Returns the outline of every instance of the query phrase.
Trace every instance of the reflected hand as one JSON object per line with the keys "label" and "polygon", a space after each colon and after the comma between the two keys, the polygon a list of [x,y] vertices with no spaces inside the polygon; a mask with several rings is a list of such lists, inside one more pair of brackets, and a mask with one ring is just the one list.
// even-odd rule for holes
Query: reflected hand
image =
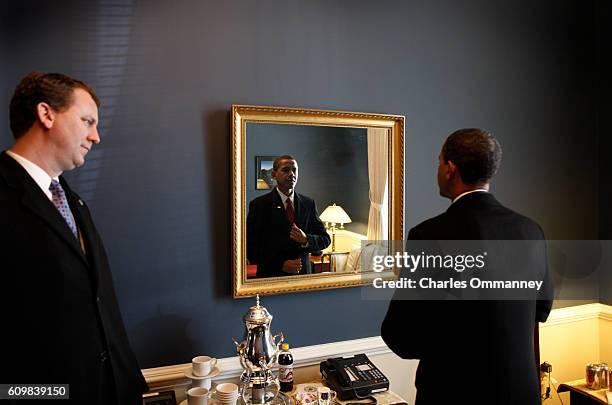
{"label": "reflected hand", "polygon": [[295,241],[303,245],[308,241],[308,239],[305,233],[293,223],[292,226],[290,233],[290,238]]}
{"label": "reflected hand", "polygon": [[301,259],[294,259],[290,260],[286,260],[283,264],[282,270],[287,273],[294,274],[299,274],[302,268],[302,263]]}

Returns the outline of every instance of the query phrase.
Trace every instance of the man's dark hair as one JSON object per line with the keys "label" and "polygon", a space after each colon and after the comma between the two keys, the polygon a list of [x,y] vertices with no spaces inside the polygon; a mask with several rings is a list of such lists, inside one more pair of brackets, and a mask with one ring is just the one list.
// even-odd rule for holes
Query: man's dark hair
{"label": "man's dark hair", "polygon": [[80,88],[88,92],[99,108],[101,102],[91,87],[80,81],[59,73],[49,73],[31,72],[20,81],[15,90],[10,103],[10,114],[9,112],[10,125],[13,135],[16,139],[25,134],[29,128],[33,125],[37,118],[37,111],[36,107],[39,103],[44,102],[48,104],[54,111],[61,112],[69,108],[73,101],[73,93],[76,88]]}
{"label": "man's dark hair", "polygon": [[472,185],[486,183],[494,176],[500,166],[502,155],[502,150],[498,141],[489,133],[483,130],[475,128],[468,128],[455,131],[446,139],[442,149],[442,158],[446,161],[450,161],[455,164],[464,183]]}
{"label": "man's dark hair", "polygon": [[273,163],[273,169],[275,172],[278,168],[282,160],[292,160],[296,161],[296,160],[293,156],[289,155],[283,155],[276,158]]}

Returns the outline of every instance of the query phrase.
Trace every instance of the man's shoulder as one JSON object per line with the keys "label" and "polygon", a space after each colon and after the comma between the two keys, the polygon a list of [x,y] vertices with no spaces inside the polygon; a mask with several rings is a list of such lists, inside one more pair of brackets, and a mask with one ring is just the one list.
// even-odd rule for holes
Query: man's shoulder
{"label": "man's shoulder", "polygon": [[15,175],[19,169],[18,163],[3,150],[0,154],[0,180],[7,181],[9,177],[15,177]]}
{"label": "man's shoulder", "polygon": [[490,194],[487,196],[494,202],[482,211],[482,216],[485,218],[490,218],[493,223],[498,223],[510,228],[514,227],[538,233],[542,232],[540,225],[535,220],[508,207],[502,204],[498,201]]}
{"label": "man's shoulder", "polygon": [[439,230],[447,228],[450,224],[450,218],[447,212],[445,212],[433,217],[428,219],[420,223],[411,229],[409,233],[409,238],[425,238],[430,237],[435,239],[435,235]]}
{"label": "man's shoulder", "polygon": [[536,221],[501,204],[491,195],[473,196],[468,201],[467,196],[465,201],[459,201],[457,206],[452,206],[445,212],[422,222],[410,230],[409,238],[416,239],[501,239],[542,239],[544,234],[541,227]]}
{"label": "man's shoulder", "polygon": [[308,204],[314,204],[314,200],[311,198],[303,194],[297,193],[296,191],[296,195],[300,200],[302,202]]}
{"label": "man's shoulder", "polygon": [[506,207],[504,207],[507,211],[508,218],[512,218],[507,222],[513,223],[516,228],[520,230],[523,235],[527,238],[534,239],[544,239],[544,232],[540,224],[533,219],[527,216]]}
{"label": "man's shoulder", "polygon": [[520,222],[538,227],[540,227],[538,223],[533,219],[512,209],[502,205],[502,209],[505,210],[506,214],[510,217],[511,217],[518,222]]}
{"label": "man's shoulder", "polygon": [[257,197],[252,200],[251,199],[250,205],[259,205],[268,203],[274,200],[275,195],[273,194],[278,192],[274,191],[276,190],[272,190],[272,191]]}
{"label": "man's shoulder", "polygon": [[28,180],[29,177],[25,169],[14,159],[5,152],[0,152],[0,186],[5,190],[18,190],[22,191],[25,187],[32,186],[36,186],[32,179],[31,183]]}

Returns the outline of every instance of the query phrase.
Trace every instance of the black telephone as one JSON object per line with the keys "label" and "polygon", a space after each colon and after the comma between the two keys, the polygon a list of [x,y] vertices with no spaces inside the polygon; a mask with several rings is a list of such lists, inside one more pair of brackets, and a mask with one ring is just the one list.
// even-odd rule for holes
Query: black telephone
{"label": "black telephone", "polygon": [[375,365],[369,360],[365,354],[359,354],[351,357],[346,357],[332,358],[320,363],[320,371],[327,385],[336,392],[340,400],[357,399],[363,399],[375,393],[389,390],[389,381]]}

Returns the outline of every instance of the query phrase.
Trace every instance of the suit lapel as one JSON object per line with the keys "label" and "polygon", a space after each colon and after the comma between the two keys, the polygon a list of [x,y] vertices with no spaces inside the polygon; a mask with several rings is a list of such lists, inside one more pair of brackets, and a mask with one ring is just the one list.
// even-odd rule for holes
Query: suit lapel
{"label": "suit lapel", "polygon": [[99,280],[99,276],[98,261],[95,256],[94,230],[93,223],[91,222],[88,210],[83,201],[73,192],[65,181],[61,179],[62,186],[65,190],[69,205],[79,229],[79,235],[81,236],[85,250],[85,255],[80,248],[80,240],[79,243],[79,250],[82,256],[84,256],[90,265],[89,270],[93,273],[91,277],[95,280],[96,292]]}
{"label": "suit lapel", "polygon": [[16,161],[5,153],[0,156],[0,163],[3,168],[4,176],[8,184],[12,187],[21,190],[23,193],[21,201],[24,206],[35,214],[47,225],[68,245],[70,249],[82,259],[87,266],[87,261],[81,249],[78,241],[57,209],[36,183]]}
{"label": "suit lapel", "polygon": [[[73,252],[79,256],[87,266],[87,261],[81,249],[79,241],[74,235],[68,226],[66,222],[52,202],[43,194],[38,185],[34,184],[35,190],[31,187],[27,187],[21,202],[33,212],[39,216],[42,220],[56,232],[61,239],[63,239]],[[79,226],[79,221],[75,219]]]}
{"label": "suit lapel", "polygon": [[294,190],[295,222],[299,229],[305,229],[306,227],[305,220],[307,217],[304,212],[305,208],[303,202],[298,194]]}
{"label": "suit lapel", "polygon": [[274,189],[270,194],[270,208],[275,215],[275,221],[279,223],[283,223],[289,225],[286,214],[286,210],[281,198],[276,189]]}
{"label": "suit lapel", "polygon": [[270,200],[270,204],[272,204],[275,208],[279,207],[284,210],[283,204],[281,198],[276,189],[273,189],[269,194]]}

